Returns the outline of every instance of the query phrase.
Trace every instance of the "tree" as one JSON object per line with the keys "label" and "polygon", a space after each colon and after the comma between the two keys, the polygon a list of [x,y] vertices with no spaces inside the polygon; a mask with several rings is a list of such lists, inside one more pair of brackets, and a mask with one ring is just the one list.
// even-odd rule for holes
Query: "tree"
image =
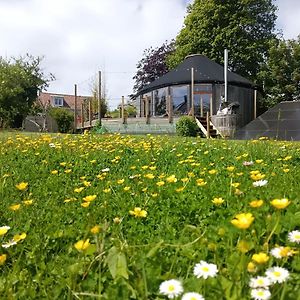
{"label": "tree", "polygon": [[276,17],[276,7],[271,0],[196,0],[188,8],[188,13],[184,22],[184,26],[176,38],[175,45],[175,51],[168,57],[168,65],[172,68],[181,62],[187,55],[194,54],[203,54],[220,64],[224,63],[223,54],[226,47],[229,51],[229,60],[228,64],[230,69],[235,72],[250,79],[255,80],[261,64],[263,63],[268,52],[270,41],[276,37],[274,33]]}
{"label": "tree", "polygon": [[42,60],[42,57],[35,57],[28,55],[27,56],[18,58],[19,59],[14,58],[7,60],[0,57],[0,127],[8,126],[18,128],[22,126],[22,123],[25,118],[30,112],[37,97],[37,93],[47,87],[50,81],[54,79],[53,75],[46,76],[43,72],[40,65]]}
{"label": "tree", "polygon": [[58,127],[58,131],[61,133],[67,133],[71,131],[73,123],[74,123],[74,114],[68,110],[64,108],[51,108],[50,110],[50,114],[56,122]]}
{"label": "tree", "polygon": [[292,101],[300,98],[300,34],[297,40],[292,39],[287,41],[283,40],[273,42],[269,51],[268,58],[266,63],[259,74],[260,81],[263,82],[265,95],[263,99],[263,103],[265,107],[270,107],[282,101]]}
{"label": "tree", "polygon": [[135,82],[133,89],[134,93],[138,92],[140,90],[145,86],[155,80],[169,71],[166,61],[168,55],[173,52],[174,48],[174,41],[168,42],[167,41],[159,47],[155,48],[150,47],[150,48],[144,50],[143,57],[137,64],[137,72],[133,78]]}

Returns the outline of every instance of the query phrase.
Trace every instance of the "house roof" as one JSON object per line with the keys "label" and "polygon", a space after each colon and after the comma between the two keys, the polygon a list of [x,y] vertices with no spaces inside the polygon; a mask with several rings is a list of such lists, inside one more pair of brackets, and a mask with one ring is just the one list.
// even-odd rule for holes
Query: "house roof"
{"label": "house roof", "polygon": [[[220,65],[203,55],[195,54],[186,57],[184,61],[181,63],[174,69],[159,78],[146,86],[138,92],[136,96],[150,92],[150,91],[169,86],[175,85],[190,84],[191,82],[191,68],[194,67],[194,83],[224,83],[224,68]],[[232,85],[241,86],[243,87],[254,88],[254,84],[247,79],[233,72],[228,71],[228,83]]]}
{"label": "house roof", "polygon": [[[64,103],[63,107],[68,108],[74,110],[75,106],[75,95],[71,95],[58,93],[55,93],[41,92],[38,98],[42,105],[46,105],[48,103],[52,106],[53,106],[53,102],[52,102],[54,97],[63,97],[64,99]],[[82,101],[91,97],[92,96],[77,96],[77,110],[80,110]]]}

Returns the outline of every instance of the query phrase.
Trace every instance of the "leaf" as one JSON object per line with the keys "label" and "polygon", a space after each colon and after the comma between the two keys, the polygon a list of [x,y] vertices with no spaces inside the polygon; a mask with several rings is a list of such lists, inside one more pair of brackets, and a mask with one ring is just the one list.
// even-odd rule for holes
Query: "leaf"
{"label": "leaf", "polygon": [[128,280],[128,274],[127,263],[125,254],[118,249],[114,246],[109,250],[109,252],[106,261],[107,264],[110,272],[113,278],[115,279],[118,277],[123,277]]}
{"label": "leaf", "polygon": [[154,246],[147,254],[146,257],[149,258],[154,256],[164,242],[162,239],[161,241]]}

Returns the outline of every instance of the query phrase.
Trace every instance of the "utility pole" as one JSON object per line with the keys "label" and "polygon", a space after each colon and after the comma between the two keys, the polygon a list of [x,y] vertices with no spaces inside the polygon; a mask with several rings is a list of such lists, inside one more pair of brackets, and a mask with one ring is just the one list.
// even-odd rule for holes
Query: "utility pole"
{"label": "utility pole", "polygon": [[101,102],[102,99],[101,95],[102,97],[101,84],[101,71],[98,71],[98,118],[99,126],[101,127],[102,123],[101,125]]}
{"label": "utility pole", "polygon": [[194,69],[192,66],[191,71],[191,114],[193,118],[195,115],[194,100]]}

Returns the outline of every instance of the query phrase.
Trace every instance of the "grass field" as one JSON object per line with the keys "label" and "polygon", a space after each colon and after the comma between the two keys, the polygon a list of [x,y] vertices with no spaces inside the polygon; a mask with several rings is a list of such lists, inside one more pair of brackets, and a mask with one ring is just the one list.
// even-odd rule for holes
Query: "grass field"
{"label": "grass field", "polygon": [[89,135],[28,135],[7,133],[0,137],[0,246],[0,299],[191,299],[226,299],[230,300],[257,299],[300,300],[300,209],[300,143],[268,141],[264,139],[244,142],[156,136],[137,137],[114,135],[101,136]]}

